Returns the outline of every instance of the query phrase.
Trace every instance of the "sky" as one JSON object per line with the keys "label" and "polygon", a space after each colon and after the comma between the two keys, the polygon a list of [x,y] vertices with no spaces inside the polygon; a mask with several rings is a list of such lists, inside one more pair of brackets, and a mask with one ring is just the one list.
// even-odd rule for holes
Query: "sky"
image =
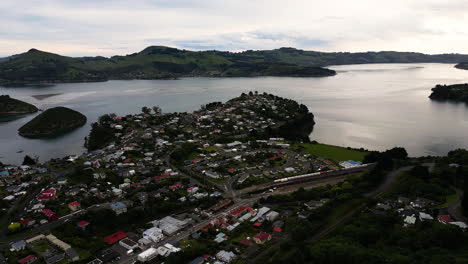
{"label": "sky", "polygon": [[239,51],[293,47],[306,50],[351,52],[388,50],[421,52],[433,54],[440,53],[468,53],[468,0],[462,0],[324,0],[151,0],[0,0],[0,57],[21,53],[33,48],[70,56],[106,56],[131,54],[152,45],[162,45],[191,50],[218,50]]}

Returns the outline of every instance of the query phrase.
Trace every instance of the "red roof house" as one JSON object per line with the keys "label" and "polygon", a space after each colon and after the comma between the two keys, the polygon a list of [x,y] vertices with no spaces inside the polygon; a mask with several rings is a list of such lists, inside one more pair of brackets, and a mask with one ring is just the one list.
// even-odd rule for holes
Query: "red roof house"
{"label": "red roof house", "polygon": [[274,232],[281,233],[282,231],[283,230],[279,227],[274,227],[273,230]]}
{"label": "red roof house", "polygon": [[439,215],[438,218],[438,220],[440,223],[447,224],[454,221],[450,216],[451,215]]}
{"label": "red roof house", "polygon": [[254,241],[258,244],[263,244],[268,241],[271,240],[271,235],[265,232],[261,232],[258,234],[254,237],[253,236]]}
{"label": "red roof house", "polygon": [[79,221],[77,224],[77,225],[80,229],[85,230],[86,228],[89,224],[89,222],[82,220],[83,221]]}
{"label": "red roof house", "polygon": [[34,224],[35,221],[31,218],[28,218],[24,219],[18,222],[21,224],[21,226],[26,227]]}
{"label": "red roof house", "polygon": [[68,206],[70,209],[70,210],[75,211],[79,210],[81,208],[81,204],[77,201],[76,201],[69,203]]}
{"label": "red roof house", "polygon": [[255,214],[255,210],[254,212],[253,208],[247,206],[244,206],[240,207],[232,211],[231,211],[230,215],[234,217],[238,217],[240,216],[247,211],[249,211],[253,215]]}
{"label": "red roof house", "polygon": [[51,188],[51,189],[46,190],[42,191],[38,198],[38,200],[49,200],[55,198],[56,198],[56,189]]}
{"label": "red roof house", "polygon": [[19,260],[18,261],[19,264],[29,264],[35,262],[37,259],[37,257],[33,255],[30,255],[26,257]]}
{"label": "red roof house", "polygon": [[129,235],[123,232],[119,231],[115,233],[108,236],[103,239],[106,243],[111,244],[113,244],[128,236]]}
{"label": "red roof house", "polygon": [[250,246],[254,244],[248,239],[246,238],[240,241],[240,243],[244,245]]}
{"label": "red roof house", "polygon": [[178,183],[179,184],[175,184],[168,187],[170,190],[175,190],[180,189],[184,187],[182,184]]}
{"label": "red roof house", "polygon": [[56,213],[49,209],[42,209],[42,213],[47,217],[50,222],[58,220],[58,215]]}

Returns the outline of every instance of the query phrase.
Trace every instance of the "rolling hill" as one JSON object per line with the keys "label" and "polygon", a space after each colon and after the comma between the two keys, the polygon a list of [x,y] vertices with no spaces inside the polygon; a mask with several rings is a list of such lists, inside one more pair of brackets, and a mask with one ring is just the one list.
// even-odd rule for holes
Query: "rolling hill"
{"label": "rolling hill", "polygon": [[25,53],[12,56],[0,62],[0,84],[18,84],[44,82],[76,82],[103,81],[111,79],[172,79],[180,77],[238,77],[271,76],[321,77],[336,75],[334,71],[322,67],[330,65],[377,63],[416,63],[423,62],[456,63],[463,61],[468,61],[468,55],[454,54],[427,55],[421,53],[385,51],[381,52],[344,53],[331,53],[307,51],[291,48],[282,48],[273,50],[247,51],[237,53],[220,51],[191,51],[161,46],[151,46],[137,53],[123,56],[114,56],[110,58],[100,57],[69,57],[32,49]]}

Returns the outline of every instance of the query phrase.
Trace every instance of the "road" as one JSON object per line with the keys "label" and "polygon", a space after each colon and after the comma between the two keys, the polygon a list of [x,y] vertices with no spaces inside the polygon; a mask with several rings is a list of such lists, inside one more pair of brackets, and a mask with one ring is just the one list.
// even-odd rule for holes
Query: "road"
{"label": "road", "polygon": [[[208,219],[204,220],[189,228],[181,232],[174,236],[168,237],[161,241],[156,243],[153,243],[149,246],[156,248],[160,247],[167,243],[175,245],[180,241],[188,237],[193,233],[199,230],[209,224],[213,220],[223,215],[227,214],[232,210],[236,208],[241,206],[252,205],[259,198],[252,198],[250,199],[245,199],[241,202],[235,204],[216,214],[212,216]],[[137,259],[138,255],[134,255],[127,258],[122,259],[117,263],[122,264],[130,264],[134,263]]]}
{"label": "road", "polygon": [[[10,241],[0,243],[0,248],[5,248],[9,247],[10,243],[15,241],[24,240],[26,239],[42,233],[47,232],[56,227],[80,216],[84,214],[89,210],[99,210],[110,206],[110,203],[100,204],[91,206],[85,209],[83,209],[59,218],[58,220],[41,225],[33,229],[25,235],[18,236],[13,239],[8,240]],[[5,237],[1,238],[5,240]]]}

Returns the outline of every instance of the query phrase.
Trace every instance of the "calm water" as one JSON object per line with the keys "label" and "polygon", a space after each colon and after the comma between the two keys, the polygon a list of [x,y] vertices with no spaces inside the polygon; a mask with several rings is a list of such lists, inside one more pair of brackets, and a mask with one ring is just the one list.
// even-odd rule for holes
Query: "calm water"
{"label": "calm water", "polygon": [[[17,129],[36,115],[31,115],[0,124],[0,162],[19,163],[26,154],[39,156],[41,161],[70,154],[79,154],[84,151],[83,140],[90,130],[90,124],[99,116],[106,113],[126,114],[139,112],[142,106],[160,105],[165,112],[196,110],[200,105],[214,101],[224,101],[251,90],[267,92],[294,99],[307,105],[314,114],[317,123],[310,139],[331,144],[381,150],[397,146],[404,146],[412,156],[427,155],[444,155],[450,150],[460,147],[468,148],[468,107],[463,104],[443,103],[432,102],[428,98],[431,88],[440,83],[455,83],[468,82],[468,71],[457,70],[450,64],[373,64],[369,65],[351,65],[331,67],[339,72],[338,76],[322,78],[190,78],[173,81],[158,80],[152,81],[113,81],[98,83],[60,84],[52,87],[32,88],[0,88],[0,94],[8,94],[15,98],[32,103],[43,109],[55,106],[64,106],[80,111],[88,117],[88,122],[85,126],[59,138],[49,139],[26,139],[17,135]],[[40,100],[31,96],[44,94],[61,94]],[[16,153],[22,149],[24,153]]]}

